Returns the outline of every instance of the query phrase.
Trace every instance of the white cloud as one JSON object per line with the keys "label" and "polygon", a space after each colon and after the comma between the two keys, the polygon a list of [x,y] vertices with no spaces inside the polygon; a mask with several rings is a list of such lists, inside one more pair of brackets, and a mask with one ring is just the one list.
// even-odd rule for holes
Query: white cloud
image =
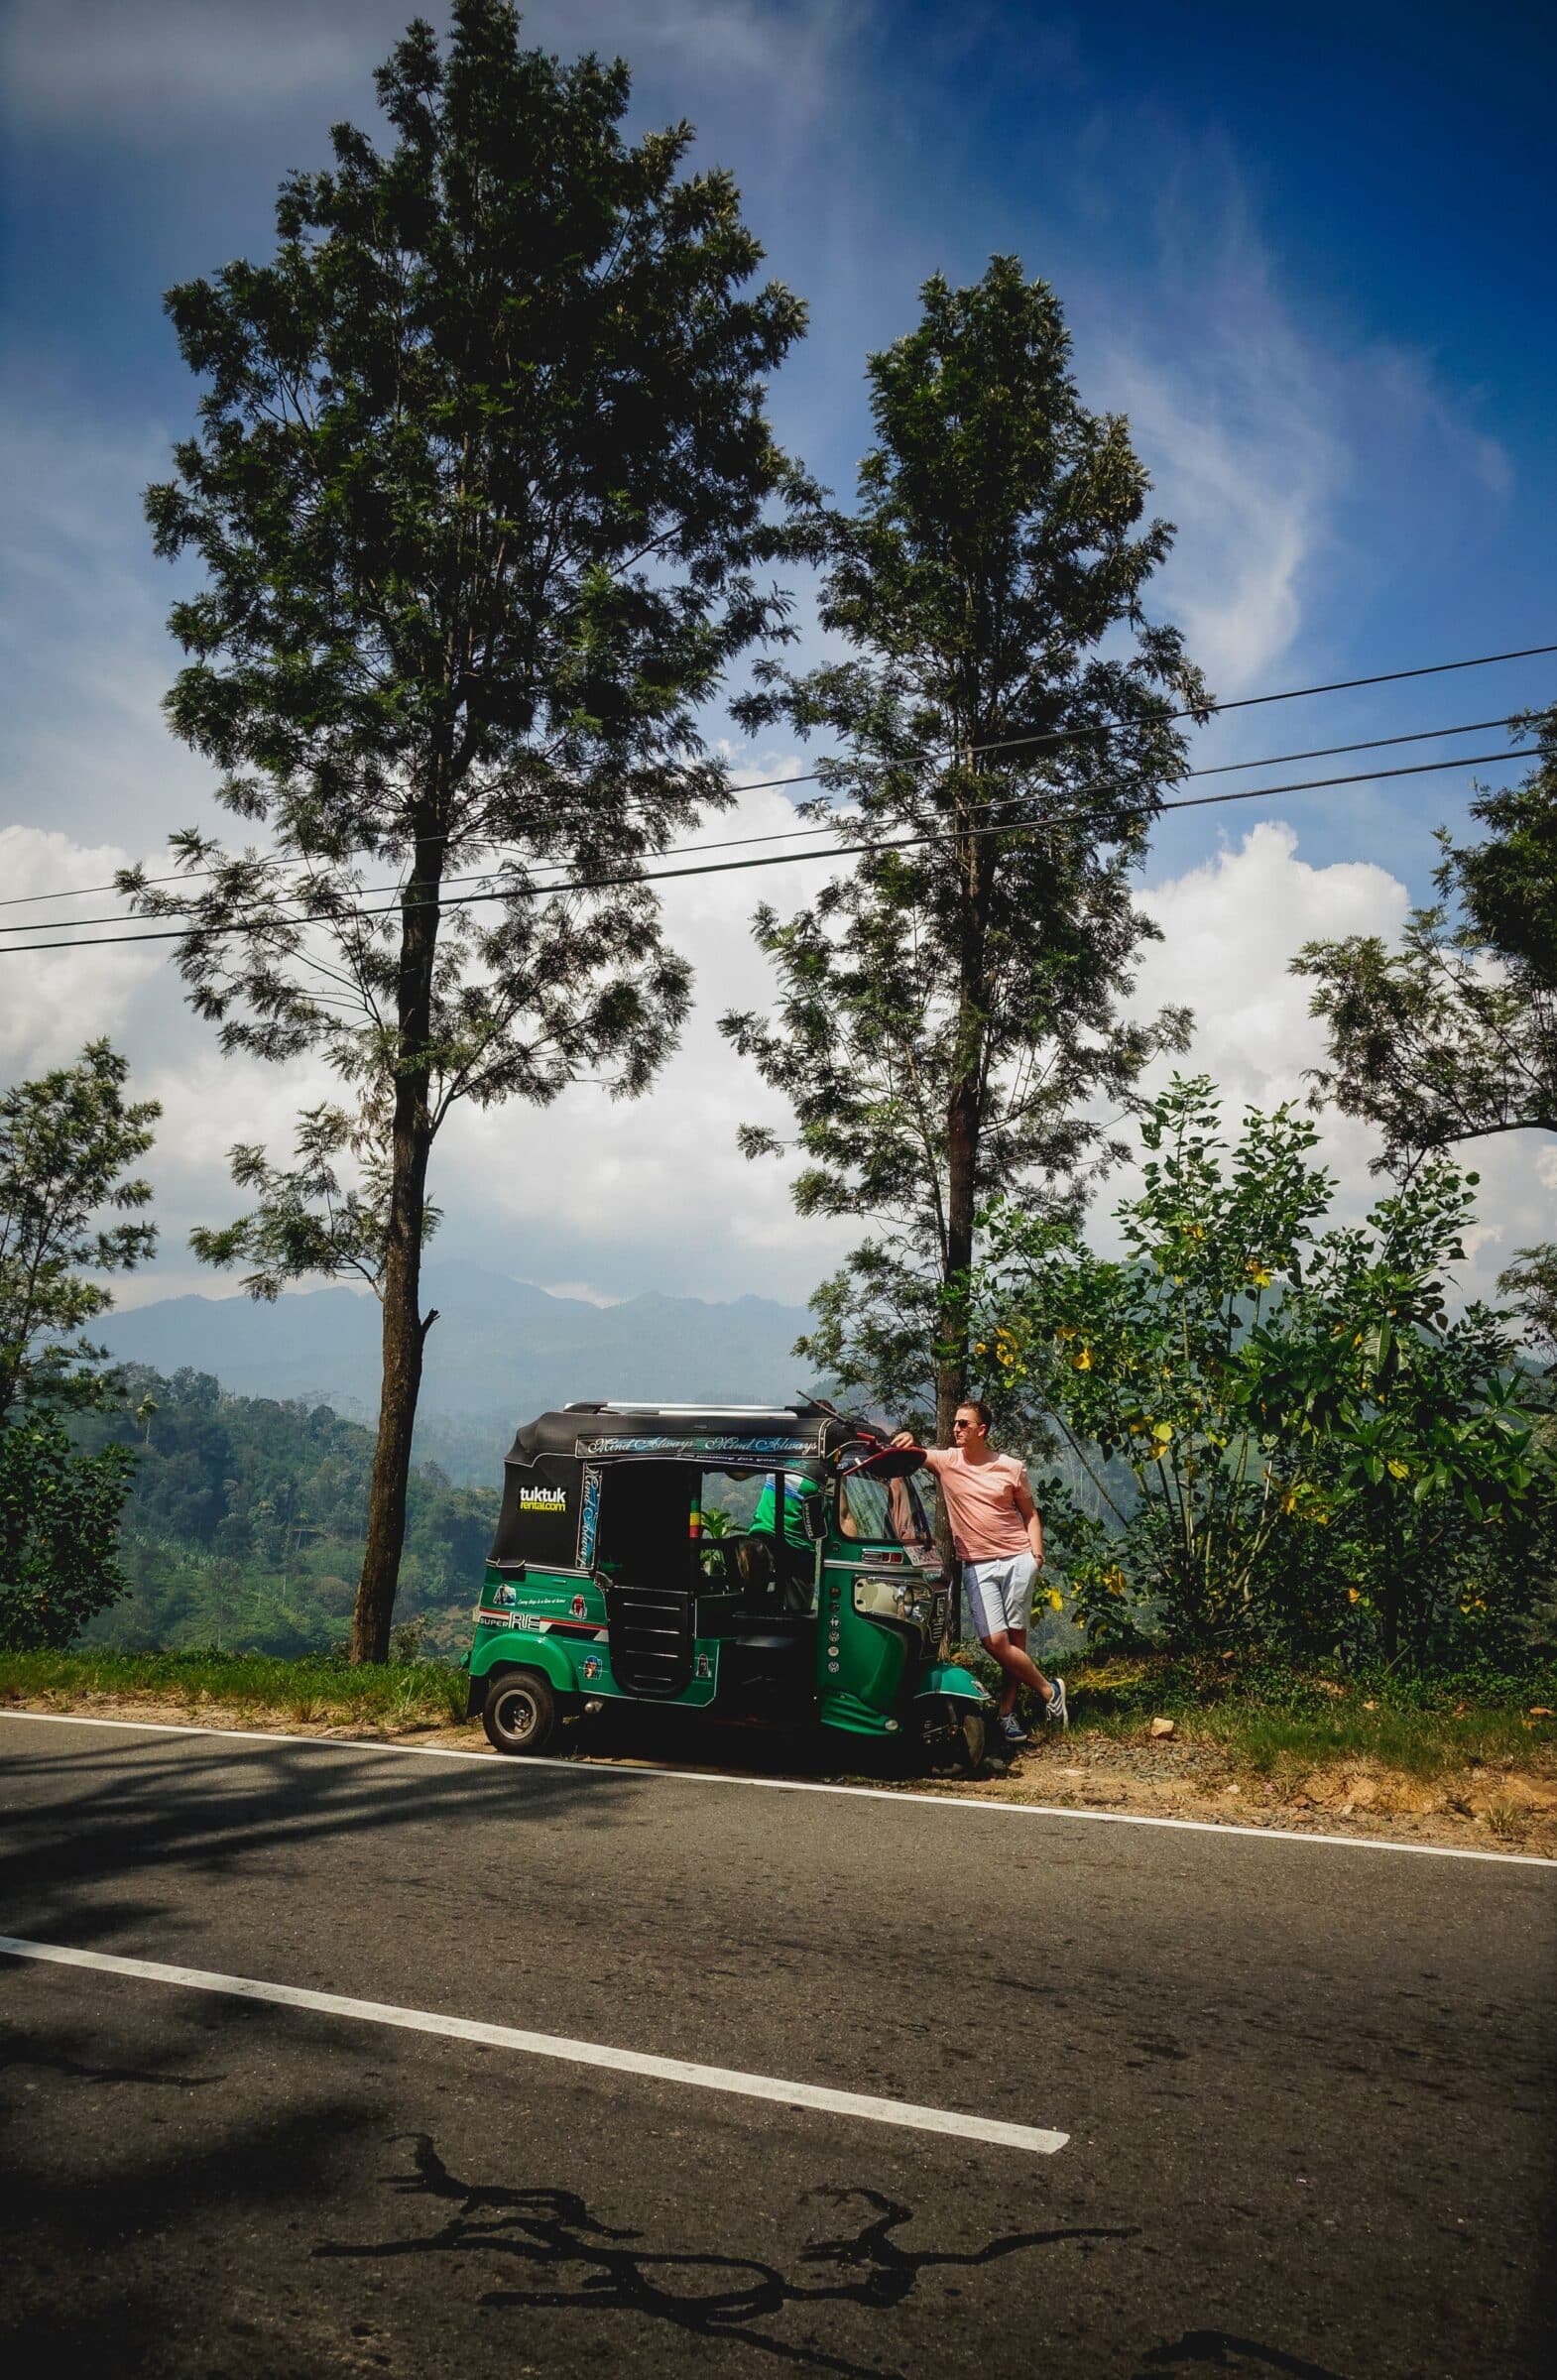
{"label": "white cloud", "polygon": [[158,848],[166,831],[200,814],[212,774],[169,734],[160,705],[180,658],[165,627],[176,575],[154,559],[141,506],[143,487],[168,473],[171,437],[153,425],[108,434],[59,404],[55,392],[39,387],[0,401],[0,469],[8,496],[0,648],[8,687],[1,744],[10,815],[88,836],[134,825],[136,857]]}
{"label": "white cloud", "polygon": [[[673,1286],[727,1297],[746,1289],[782,1298],[803,1297],[857,1235],[795,1218],[786,1189],[791,1168],[776,1161],[746,1161],[735,1144],[738,1122],[764,1123],[782,1135],[793,1130],[789,1111],[717,1032],[717,1019],[729,1007],[768,1009],[775,991],[771,971],[750,937],[750,912],[764,892],[783,911],[799,906],[831,870],[819,859],[761,882],[710,876],[668,884],[662,896],[666,933],[696,968],[695,1006],[682,1042],[645,1101],[616,1104],[592,1086],[578,1085],[548,1110],[456,1111],[445,1130],[441,1156],[444,1177],[484,1182],[499,1245],[520,1253],[533,1234],[599,1256],[581,1268],[596,1280],[629,1249],[644,1271],[631,1287]],[[779,791],[746,791],[709,833],[721,839],[784,833],[794,826],[793,808]],[[781,759],[748,771],[767,777],[803,765]]]}
{"label": "white cloud", "polygon": [[151,139],[195,126],[208,134],[270,110],[279,99],[331,86],[374,60],[404,27],[407,11],[393,0],[333,0],[328,10],[294,0],[271,0],[261,9],[244,0],[15,0],[0,41],[0,60],[12,115],[38,124]]}
{"label": "white cloud", "polygon": [[1190,138],[1180,123],[1152,115],[1126,121],[1102,114],[1081,142],[1086,196],[1107,211],[1100,189],[1114,190],[1121,155],[1137,154],[1138,175],[1159,174],[1152,197],[1131,190],[1148,231],[1139,269],[1101,292],[1079,277],[1078,323],[1089,330],[1084,386],[1129,415],[1135,444],[1154,478],[1154,505],[1177,525],[1177,542],[1155,585],[1153,601],[1183,628],[1189,652],[1224,698],[1267,685],[1283,655],[1314,633],[1313,602],[1321,588],[1354,593],[1392,561],[1359,540],[1353,523],[1360,511],[1376,536],[1379,506],[1394,505],[1407,523],[1420,515],[1428,488],[1435,514],[1462,502],[1474,518],[1510,495],[1513,474],[1505,451],[1473,420],[1474,395],[1448,391],[1429,356],[1359,330],[1335,311],[1311,319],[1282,276],[1277,250],[1256,218],[1240,164],[1222,137]]}
{"label": "white cloud", "polygon": [[[305,101],[315,135],[342,101],[360,122],[372,114],[371,70],[384,60],[416,11],[400,0],[266,0],[262,7],[249,0],[14,0],[0,35],[0,68],[12,117],[36,125],[162,145],[173,135],[216,140]],[[570,56],[591,47],[609,56],[620,49],[651,65],[662,59],[709,80],[767,94],[792,115],[823,103],[837,53],[852,38],[868,11],[845,0],[800,0],[790,6],[741,0],[539,0],[523,11],[521,39]],[[447,8],[424,11],[443,29]]]}
{"label": "white cloud", "polygon": [[1320,1062],[1325,1048],[1322,1024],[1308,1014],[1309,985],[1286,971],[1303,941],[1370,932],[1393,939],[1409,907],[1407,891],[1382,868],[1360,861],[1315,868],[1297,858],[1298,834],[1281,821],[1261,820],[1239,845],[1142,893],[1141,904],[1162,930],[1163,940],[1146,948],[1138,973],[1137,1005],[1149,1011],[1169,1002],[1191,1005],[1196,1016],[1194,1049],[1179,1065],[1212,1074],[1232,1101],[1265,1105],[1305,1097],[1304,1070]]}
{"label": "white cloud", "polygon": [[[1223,1123],[1235,1133],[1245,1108],[1307,1101],[1306,1071],[1325,1059],[1324,1026],[1308,1013],[1309,984],[1288,971],[1302,942],[1372,932],[1393,942],[1410,904],[1407,889],[1384,869],[1365,862],[1312,867],[1298,857],[1298,836],[1286,823],[1265,820],[1208,861],[1140,896],[1165,938],[1146,949],[1133,1006],[1145,1013],[1168,1002],[1190,1005],[1196,1014],[1192,1045],[1181,1057],[1156,1063],[1150,1087],[1162,1085],[1173,1071],[1208,1074],[1224,1094]],[[1493,1297],[1495,1277],[1512,1247],[1556,1234],[1557,1155],[1533,1132],[1470,1145],[1459,1153],[1480,1178],[1476,1221],[1468,1235],[1460,1284],[1465,1295]],[[1320,1116],[1319,1158],[1337,1178],[1336,1216],[1354,1221],[1390,1187],[1370,1169],[1381,1145],[1373,1127],[1326,1109]],[[1120,1175],[1102,1202],[1093,1230],[1106,1239],[1108,1210],[1135,1186],[1135,1174]]]}
{"label": "white cloud", "polygon": [[[0,897],[6,904],[0,911],[0,1058],[15,1075],[38,1073],[74,1059],[84,1042],[107,1032],[114,1038],[130,998],[159,968],[159,956],[133,947],[110,947],[94,955],[80,950],[52,954],[21,947],[53,936],[53,922],[63,916],[106,913],[103,898],[35,900],[39,894],[58,895],[78,887],[103,886],[130,857],[122,848],[106,845],[85,848],[63,835],[17,824],[0,828]],[[138,1083],[135,1096],[148,1095]]]}

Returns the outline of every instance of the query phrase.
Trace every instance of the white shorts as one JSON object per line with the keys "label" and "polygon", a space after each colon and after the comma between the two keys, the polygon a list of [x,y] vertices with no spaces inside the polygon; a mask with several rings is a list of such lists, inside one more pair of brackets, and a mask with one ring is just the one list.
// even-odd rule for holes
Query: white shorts
{"label": "white shorts", "polygon": [[962,1573],[970,1622],[977,1637],[985,1640],[996,1634],[1029,1629],[1038,1567],[1030,1551],[999,1559],[963,1562]]}

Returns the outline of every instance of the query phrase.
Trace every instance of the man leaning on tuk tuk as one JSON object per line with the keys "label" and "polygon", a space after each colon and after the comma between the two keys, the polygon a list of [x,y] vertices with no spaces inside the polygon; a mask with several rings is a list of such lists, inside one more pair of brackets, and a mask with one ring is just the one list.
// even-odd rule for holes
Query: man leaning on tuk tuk
{"label": "man leaning on tuk tuk", "polygon": [[[1044,1562],[1043,1525],[1022,1465],[1016,1458],[999,1455],[989,1445],[990,1408],[980,1399],[968,1399],[956,1407],[952,1448],[926,1450],[926,1464],[936,1477],[945,1504],[972,1624],[984,1647],[1001,1668],[1005,1681],[997,1716],[1003,1742],[1014,1747],[1030,1739],[1015,1708],[1023,1684],[1038,1693],[1045,1719],[1063,1727],[1069,1725],[1064,1681],[1044,1677],[1026,1651],[1037,1574]],[[899,1431],[892,1442],[900,1448],[916,1443],[909,1431]]]}

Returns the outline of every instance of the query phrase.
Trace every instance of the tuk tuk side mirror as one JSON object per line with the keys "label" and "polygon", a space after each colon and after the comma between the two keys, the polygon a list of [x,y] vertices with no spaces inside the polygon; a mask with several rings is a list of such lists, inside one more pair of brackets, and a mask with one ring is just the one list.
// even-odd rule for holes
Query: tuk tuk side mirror
{"label": "tuk tuk side mirror", "polygon": [[802,1528],[807,1541],[813,1545],[823,1542],[827,1534],[827,1498],[822,1492],[809,1492],[800,1497],[800,1516]]}

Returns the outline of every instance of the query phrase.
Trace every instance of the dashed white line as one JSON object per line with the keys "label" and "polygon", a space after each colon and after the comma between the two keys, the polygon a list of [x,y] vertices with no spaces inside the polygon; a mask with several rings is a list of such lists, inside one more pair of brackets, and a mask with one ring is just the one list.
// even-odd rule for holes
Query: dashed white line
{"label": "dashed white line", "polygon": [[316,1749],[392,1754],[508,1766],[518,1775],[526,1769],[560,1769],[576,1777],[626,1776],[659,1777],[681,1783],[829,1795],[1014,1819],[1043,1819],[1165,1830],[1252,1842],[1325,1846],[1549,1869],[1557,1868],[1557,1859],[1542,1855],[1333,1834],[1058,1805],[1005,1802],[818,1780],[776,1778],[628,1760],[528,1755],[506,1764],[492,1752],[340,1736],[296,1735],[278,1730],[229,1728],[197,1724],[136,1722],[26,1711],[0,1705],[0,1721],[8,1719],[138,1732],[203,1736],[253,1743],[286,1743]]}
{"label": "dashed white line", "polygon": [[285,2007],[403,2030],[446,2037],[552,2061],[640,2076],[689,2088],[705,2089],[875,2123],[971,2140],[1038,2155],[1053,2155],[1067,2143],[1067,2133],[787,2080],[773,2078],[606,2045],[279,1983],[0,1935],[0,1955]]}

